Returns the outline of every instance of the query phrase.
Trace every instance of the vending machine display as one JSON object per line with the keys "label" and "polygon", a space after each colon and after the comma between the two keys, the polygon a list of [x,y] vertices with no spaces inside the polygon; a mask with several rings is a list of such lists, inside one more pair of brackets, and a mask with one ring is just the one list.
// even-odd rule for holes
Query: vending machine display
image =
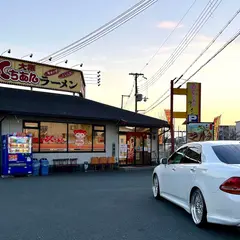
{"label": "vending machine display", "polygon": [[3,152],[2,161],[2,175],[17,175],[21,174],[24,175],[28,174],[32,174],[32,139],[31,135],[27,135],[23,133],[14,133],[14,134],[2,136],[2,147],[3,145],[2,154]]}

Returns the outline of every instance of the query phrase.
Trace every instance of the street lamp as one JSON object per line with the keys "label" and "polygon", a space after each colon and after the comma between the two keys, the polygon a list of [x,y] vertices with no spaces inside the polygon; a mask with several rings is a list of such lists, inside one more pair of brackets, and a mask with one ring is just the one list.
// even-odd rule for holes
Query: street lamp
{"label": "street lamp", "polygon": [[62,61],[55,64],[57,65],[64,62],[66,65],[68,62],[68,60],[64,60],[66,61]]}
{"label": "street lamp", "polygon": [[24,55],[24,56],[20,58],[22,59],[29,56],[31,59],[33,56],[32,52],[31,54]]}
{"label": "street lamp", "polygon": [[0,54],[3,55],[5,53],[11,54],[9,53],[11,53],[11,49],[7,49],[9,50],[6,50]]}
{"label": "street lamp", "polygon": [[79,64],[77,64],[72,66],[71,68],[75,67],[76,66],[83,67],[83,63]]}

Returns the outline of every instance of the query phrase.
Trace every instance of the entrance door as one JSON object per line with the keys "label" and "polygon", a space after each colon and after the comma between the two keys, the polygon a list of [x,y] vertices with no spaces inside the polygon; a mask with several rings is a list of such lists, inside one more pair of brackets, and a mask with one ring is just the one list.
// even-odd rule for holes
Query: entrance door
{"label": "entrance door", "polygon": [[127,143],[127,161],[126,161],[128,165],[150,165],[151,163],[151,138],[149,134],[138,132],[129,132],[126,137]]}
{"label": "entrance door", "polygon": [[138,165],[143,165],[144,161],[144,141],[143,136],[136,136],[135,139],[135,164]]}

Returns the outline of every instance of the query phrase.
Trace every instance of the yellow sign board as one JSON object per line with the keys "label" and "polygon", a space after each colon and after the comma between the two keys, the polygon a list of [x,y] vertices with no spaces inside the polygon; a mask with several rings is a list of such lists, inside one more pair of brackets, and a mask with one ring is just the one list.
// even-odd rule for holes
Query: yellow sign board
{"label": "yellow sign board", "polygon": [[186,112],[173,112],[173,118],[186,118],[187,117]]}
{"label": "yellow sign board", "polygon": [[85,86],[82,72],[77,70],[48,65],[17,59],[2,57],[0,57],[0,83],[18,85],[37,88],[41,88],[62,91],[78,93],[82,93],[83,96],[85,96]]}
{"label": "yellow sign board", "polygon": [[173,88],[173,94],[176,95],[187,95],[187,89],[175,88]]}
{"label": "yellow sign board", "polygon": [[197,83],[191,82],[189,83],[187,83],[187,116],[191,115],[195,115],[198,117],[198,121],[200,122],[201,106],[201,83]]}

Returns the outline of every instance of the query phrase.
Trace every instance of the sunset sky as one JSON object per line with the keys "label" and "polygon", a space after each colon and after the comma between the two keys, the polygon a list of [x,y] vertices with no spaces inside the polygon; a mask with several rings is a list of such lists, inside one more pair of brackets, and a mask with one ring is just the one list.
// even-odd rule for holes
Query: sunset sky
{"label": "sunset sky", "polygon": [[[87,98],[115,106],[120,107],[122,94],[129,94],[133,83],[133,77],[129,76],[129,72],[139,72],[157,51],[163,42],[190,6],[195,0],[160,0],[144,12],[111,33],[96,42],[65,58],[69,60],[68,64],[63,66],[69,67],[78,63],[84,63],[83,69],[98,69],[102,71],[102,83],[100,87],[93,85],[87,86]],[[0,39],[0,53],[9,48],[13,51],[9,56],[19,58],[28,53],[34,53],[32,60],[36,61],[62,48],[86,35],[110,20],[138,2],[137,0],[87,0],[50,1],[44,0],[40,1],[24,0],[26,1],[9,0],[1,3],[1,18],[5,19],[2,26],[2,33]],[[240,76],[239,68],[240,44],[240,37],[228,47],[190,81],[202,82],[202,121],[213,121],[214,117],[222,114],[222,124],[235,124],[235,121],[240,120],[240,111],[236,108],[240,101],[239,86]],[[239,0],[223,0],[221,4],[184,52],[160,79],[146,91],[141,92],[149,98],[147,102],[139,104],[140,111],[146,109],[170,87],[170,80],[181,75],[229,20],[240,7]],[[150,79],[169,57],[188,31],[209,0],[198,0],[180,26],[143,71],[146,77]],[[223,45],[234,34],[239,30],[240,14],[213,46],[189,72],[185,75],[184,79],[188,77]],[[164,119],[164,109],[169,108],[170,100],[168,99],[147,115]],[[175,111],[185,111],[185,97],[176,97],[175,102]],[[134,99],[130,99],[125,109],[134,110]],[[182,120],[178,120],[176,126],[181,125]],[[147,80],[141,79],[139,86]]]}

